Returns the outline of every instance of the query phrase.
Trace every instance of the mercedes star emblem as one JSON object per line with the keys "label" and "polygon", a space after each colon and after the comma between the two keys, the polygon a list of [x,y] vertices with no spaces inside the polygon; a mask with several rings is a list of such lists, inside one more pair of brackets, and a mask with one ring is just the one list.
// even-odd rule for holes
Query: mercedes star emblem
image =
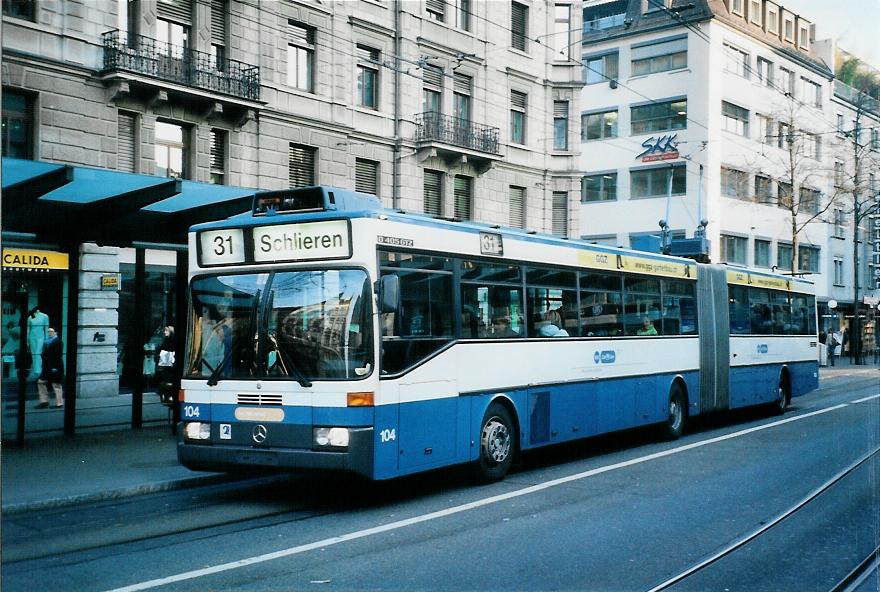
{"label": "mercedes star emblem", "polygon": [[253,428],[252,433],[252,438],[257,444],[262,443],[266,440],[267,436],[267,429],[264,425],[260,424]]}

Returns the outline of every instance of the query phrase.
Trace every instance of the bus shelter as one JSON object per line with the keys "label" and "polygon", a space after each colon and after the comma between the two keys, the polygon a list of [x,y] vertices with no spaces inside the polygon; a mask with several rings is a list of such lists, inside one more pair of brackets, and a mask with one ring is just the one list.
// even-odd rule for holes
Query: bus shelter
{"label": "bus shelter", "polygon": [[[192,224],[221,219],[250,210],[255,190],[179,179],[4,157],[2,163],[3,273],[43,272],[41,287],[66,286],[64,306],[54,312],[64,329],[63,337],[66,344],[64,389],[63,430],[66,435],[73,435],[76,426],[78,350],[83,338],[80,329],[80,253],[83,243],[102,245],[135,248],[134,295],[134,317],[144,318],[145,253],[147,248],[176,251],[175,287],[177,295],[173,325],[181,329],[175,333],[177,351],[182,351],[186,324],[187,234]],[[27,299],[17,303],[18,294],[4,294],[4,379],[17,379],[16,441],[24,441],[27,384],[27,374],[19,370],[16,376],[6,376],[8,367],[31,365],[8,352],[29,352],[27,316],[32,324],[45,313],[23,314],[28,308]],[[131,426],[142,427],[143,379],[135,381],[132,388]],[[177,355],[175,371],[180,375],[183,355]],[[135,343],[144,343],[146,335],[134,335]],[[29,249],[29,244],[48,248]],[[106,280],[112,289],[113,277]],[[141,364],[144,352],[139,352]]]}

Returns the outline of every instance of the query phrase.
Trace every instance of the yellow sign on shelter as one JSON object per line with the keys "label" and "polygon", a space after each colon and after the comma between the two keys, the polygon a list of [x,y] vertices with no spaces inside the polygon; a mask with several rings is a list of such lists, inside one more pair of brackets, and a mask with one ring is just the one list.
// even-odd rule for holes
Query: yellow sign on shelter
{"label": "yellow sign on shelter", "polygon": [[63,253],[51,251],[26,249],[2,248],[2,264],[4,269],[21,269],[42,271],[57,270],[67,270],[69,267],[69,257],[67,253]]}

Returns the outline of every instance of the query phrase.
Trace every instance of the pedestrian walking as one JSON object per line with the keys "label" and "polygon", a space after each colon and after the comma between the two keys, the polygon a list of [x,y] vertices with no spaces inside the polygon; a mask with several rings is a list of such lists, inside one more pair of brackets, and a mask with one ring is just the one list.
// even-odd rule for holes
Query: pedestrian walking
{"label": "pedestrian walking", "polygon": [[44,408],[49,407],[48,384],[51,384],[55,395],[55,408],[63,408],[62,382],[64,374],[63,359],[63,345],[54,328],[49,327],[47,331],[48,336],[42,348],[42,370],[37,382],[39,402],[36,408]]}

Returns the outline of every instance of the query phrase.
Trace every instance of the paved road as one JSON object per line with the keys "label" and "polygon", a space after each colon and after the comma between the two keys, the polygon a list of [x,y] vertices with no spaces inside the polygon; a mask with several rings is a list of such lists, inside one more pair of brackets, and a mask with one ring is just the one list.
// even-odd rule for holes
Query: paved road
{"label": "paved road", "polygon": [[[630,432],[534,453],[505,482],[483,487],[470,486],[464,471],[454,470],[379,484],[298,478],[271,479],[148,496],[68,510],[20,516],[4,523],[3,590],[90,590],[130,589],[191,590],[648,590],[669,581],[673,590],[829,590],[875,549],[880,539],[878,492],[880,429],[880,388],[875,377],[845,377],[823,381],[821,390],[796,400],[794,408],[780,418],[745,412],[702,422],[676,443],[657,443],[649,431]],[[719,559],[678,582],[674,578],[717,555]],[[753,540],[746,539],[789,511],[791,515]],[[731,542],[748,541],[726,555]]]}

